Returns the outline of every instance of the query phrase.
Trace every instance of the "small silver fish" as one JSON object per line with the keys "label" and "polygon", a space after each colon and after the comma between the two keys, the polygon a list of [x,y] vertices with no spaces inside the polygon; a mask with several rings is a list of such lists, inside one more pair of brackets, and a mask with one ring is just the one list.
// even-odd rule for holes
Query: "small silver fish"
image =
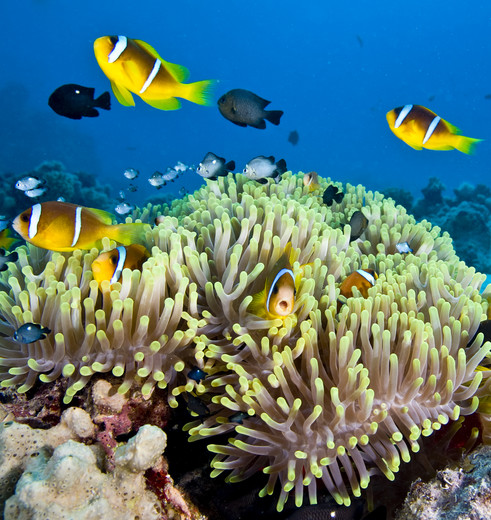
{"label": "small silver fish", "polygon": [[119,197],[121,201],[125,200],[126,196],[123,190],[120,190],[119,193]]}
{"label": "small silver fish", "polygon": [[182,172],[182,173],[186,172],[189,168],[187,165],[180,161],[178,161],[176,165],[175,165],[173,169],[178,172]]}
{"label": "small silver fish", "polygon": [[56,200],[59,202],[65,202],[65,198],[63,197],[58,197]]}
{"label": "small silver fish", "polygon": [[397,250],[400,254],[412,253],[413,251],[413,249],[409,246],[408,242],[403,242],[396,244],[396,246],[395,246]]}
{"label": "small silver fish", "polygon": [[131,168],[127,168],[123,173],[126,178],[130,180],[134,180],[139,175],[139,171],[135,169]]}
{"label": "small silver fish", "polygon": [[120,215],[125,215],[129,213],[135,209],[134,205],[129,204],[126,202],[122,202],[115,207],[115,211]]}
{"label": "small silver fish", "polygon": [[14,333],[13,337],[15,341],[26,344],[45,339],[47,334],[48,334],[52,331],[50,329],[39,324],[29,323],[25,323],[17,329]]}
{"label": "small silver fish", "polygon": [[267,157],[261,155],[254,158],[246,164],[243,172],[248,178],[264,184],[268,182],[267,179],[272,178],[277,182],[280,175],[287,171],[286,163],[284,159],[281,159],[275,163],[275,159],[273,156]]}
{"label": "small silver fish", "polygon": [[35,189],[42,185],[45,181],[37,177],[31,176],[26,176],[16,181],[15,188],[19,190],[24,192]]}
{"label": "small silver fish", "polygon": [[162,173],[158,171],[155,171],[153,175],[147,180],[150,184],[158,189],[160,189],[167,184],[164,178]]}
{"label": "small silver fish", "polygon": [[226,176],[231,171],[235,169],[235,161],[230,161],[226,164],[224,158],[218,156],[211,152],[208,152],[200,163],[196,170],[199,175],[207,179],[213,180],[217,180],[218,176]]}
{"label": "small silver fish", "polygon": [[16,262],[18,259],[18,255],[15,251],[7,255],[5,250],[0,248],[0,272],[7,270],[7,262]]}
{"label": "small silver fish", "polygon": [[162,174],[162,178],[167,182],[172,182],[179,174],[180,173],[176,170],[172,168],[167,168],[167,170],[165,174]]}
{"label": "small silver fish", "polygon": [[45,187],[39,187],[37,188],[31,189],[23,192],[25,195],[31,198],[36,198],[41,197],[45,192],[46,194],[47,188]]}

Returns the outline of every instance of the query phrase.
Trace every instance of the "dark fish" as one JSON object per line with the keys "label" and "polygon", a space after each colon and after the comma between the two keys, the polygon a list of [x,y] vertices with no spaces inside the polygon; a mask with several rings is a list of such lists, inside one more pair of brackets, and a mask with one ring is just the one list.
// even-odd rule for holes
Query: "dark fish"
{"label": "dark fish", "polygon": [[281,159],[275,163],[275,159],[273,156],[267,157],[261,155],[254,158],[246,164],[243,172],[249,179],[254,180],[263,184],[266,184],[268,178],[273,178],[277,182],[280,175],[286,172],[287,168],[285,160]]}
{"label": "dark fish", "polygon": [[299,141],[299,135],[297,131],[296,130],[292,130],[294,131],[291,131],[288,138],[288,142],[295,146]]}
{"label": "dark fish", "polygon": [[[7,255],[5,249],[1,248],[0,251],[0,272],[4,271],[8,268],[6,264],[9,262],[16,262],[18,259],[18,255],[15,251]],[[9,233],[5,233],[6,237]],[[14,243],[17,240],[13,240]]]}
{"label": "dark fish", "polygon": [[201,418],[208,417],[211,413],[207,405],[199,398],[188,392],[187,393],[187,407],[190,412],[194,412],[196,414]]}
{"label": "dark fish", "polygon": [[326,189],[323,194],[323,203],[328,206],[332,206],[333,202],[340,203],[343,199],[344,193],[335,186],[331,184]]}
{"label": "dark fish", "polygon": [[52,331],[50,329],[39,324],[29,323],[25,323],[17,329],[14,333],[13,338],[20,343],[26,344],[45,339],[47,334],[48,334]]}
{"label": "dark fish", "polygon": [[349,224],[351,228],[350,241],[357,240],[365,231],[368,225],[368,220],[364,214],[360,211],[355,211],[352,215]]}
{"label": "dark fish", "polygon": [[200,163],[196,171],[199,175],[205,178],[212,180],[216,180],[220,176],[226,176],[231,171],[235,170],[235,161],[230,161],[226,164],[224,158],[219,157],[212,152],[208,152]]}
{"label": "dark fish", "polygon": [[491,98],[491,94],[488,94],[484,96],[486,98],[484,99],[490,100]]}
{"label": "dark fish", "polygon": [[107,110],[110,110],[110,96],[109,92],[105,92],[95,100],[94,95],[95,89],[73,84],[66,84],[56,89],[51,95],[48,102],[49,106],[58,114],[73,119],[81,119],[83,116],[88,117],[97,117],[99,114],[95,107]]}
{"label": "dark fish", "polygon": [[205,378],[207,374],[206,373],[206,372],[198,367],[194,366],[188,373],[188,378],[189,378],[197,382],[199,382]]}
{"label": "dark fish", "polygon": [[361,48],[363,48],[364,44],[363,39],[358,35],[356,35],[357,40]]}
{"label": "dark fish", "polygon": [[430,101],[430,102],[434,100],[436,96],[435,95],[431,95],[428,97],[428,101]]}
{"label": "dark fish", "polygon": [[484,342],[489,341],[491,341],[491,322],[490,318],[480,322],[479,326],[476,332],[467,345],[471,345],[474,341],[479,333],[483,333],[484,337]]}
{"label": "dark fish", "polygon": [[240,411],[233,413],[229,418],[229,422],[237,423],[238,424],[242,424],[244,419],[249,417],[248,413]]}
{"label": "dark fish", "polygon": [[138,187],[132,184],[130,184],[127,189],[130,192],[136,192],[138,188],[136,188]]}
{"label": "dark fish", "polygon": [[233,89],[219,98],[218,103],[218,107],[221,114],[227,119],[238,126],[245,127],[248,125],[260,129],[266,129],[266,124],[265,119],[276,125],[279,125],[281,116],[283,115],[283,111],[275,110],[270,110],[266,111],[265,108],[270,102],[247,90],[241,89]]}

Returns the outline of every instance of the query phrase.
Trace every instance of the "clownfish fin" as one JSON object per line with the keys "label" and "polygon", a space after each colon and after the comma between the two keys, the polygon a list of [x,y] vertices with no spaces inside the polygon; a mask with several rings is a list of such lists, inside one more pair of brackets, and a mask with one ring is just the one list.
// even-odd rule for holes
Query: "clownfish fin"
{"label": "clownfish fin", "polygon": [[473,138],[462,136],[455,136],[455,148],[460,151],[466,154],[474,154],[476,147],[479,142],[484,141],[481,139]]}
{"label": "clownfish fin", "polygon": [[450,133],[457,135],[461,133],[461,131],[459,128],[445,120],[442,119],[441,121],[442,121]]}
{"label": "clownfish fin", "polygon": [[174,97],[162,99],[148,99],[142,96],[142,100],[153,107],[162,110],[176,110],[181,107],[181,103],[178,99]]}
{"label": "clownfish fin", "polygon": [[112,90],[115,96],[119,103],[125,106],[136,106],[132,95],[130,91],[124,87],[118,84],[113,81],[111,81]]}
{"label": "clownfish fin", "polygon": [[100,209],[94,208],[84,208],[86,211],[91,213],[97,217],[101,222],[102,223],[106,225],[112,225],[112,224],[115,219],[114,215],[109,212]]}
{"label": "clownfish fin", "polygon": [[247,311],[259,317],[263,317],[263,318],[267,317],[266,308],[266,289],[264,289],[252,296],[252,300],[248,307]]}
{"label": "clownfish fin", "polygon": [[176,81],[181,82],[185,81],[189,77],[190,73],[186,67],[177,64],[171,63],[163,59],[153,47],[147,43],[141,40],[134,40],[135,44],[136,43],[150,54],[155,58],[160,60],[165,67],[167,71],[171,74]]}
{"label": "clownfish fin", "polygon": [[179,96],[197,104],[208,106],[213,104],[213,91],[216,84],[216,80],[205,80],[187,84],[181,84],[181,92]]}
{"label": "clownfish fin", "polygon": [[141,223],[127,223],[123,224],[119,224],[111,226],[108,226],[107,237],[119,243],[126,246],[137,243],[141,243],[143,241],[147,224]]}

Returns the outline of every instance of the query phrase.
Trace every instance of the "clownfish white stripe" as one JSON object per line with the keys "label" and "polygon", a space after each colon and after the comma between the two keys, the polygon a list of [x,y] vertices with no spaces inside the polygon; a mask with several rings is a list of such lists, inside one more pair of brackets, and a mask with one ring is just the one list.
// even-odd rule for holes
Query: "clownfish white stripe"
{"label": "clownfish white stripe", "polygon": [[120,56],[123,53],[127,46],[127,37],[125,36],[118,36],[118,40],[110,54],[108,56],[108,62],[110,63],[114,63]]}
{"label": "clownfish white stripe", "polygon": [[406,117],[409,113],[412,110],[413,106],[412,104],[408,105],[405,105],[399,114],[395,122],[394,127],[394,128],[398,128],[403,122]]}
{"label": "clownfish white stripe", "polygon": [[436,116],[431,122],[427,130],[423,140],[422,144],[425,144],[433,134],[433,133],[441,119],[441,117],[440,116]]}
{"label": "clownfish white stripe", "polygon": [[145,91],[150,85],[157,74],[159,70],[161,65],[161,62],[158,58],[155,62],[153,67],[142,88],[139,93],[141,94],[145,92]]}
{"label": "clownfish white stripe", "polygon": [[80,206],[76,208],[75,213],[74,233],[73,238],[71,245],[71,248],[75,246],[79,238],[82,224],[81,220],[82,206],[81,208]]}
{"label": "clownfish white stripe", "polygon": [[117,249],[119,256],[117,264],[114,272],[112,277],[110,281],[111,284],[117,282],[121,276],[124,265],[126,258],[126,248],[123,246],[119,246],[115,249]]}
{"label": "clownfish white stripe", "polygon": [[270,304],[270,300],[273,293],[274,288],[276,284],[283,275],[287,273],[292,277],[293,282],[295,282],[295,280],[292,269],[282,268],[276,275],[271,285],[268,295],[266,303],[266,308],[269,313],[270,309],[269,308]]}
{"label": "clownfish white stripe", "polygon": [[373,275],[368,272],[361,269],[360,269],[356,271],[356,272],[365,278],[372,286],[375,285],[376,281]]}
{"label": "clownfish white stripe", "polygon": [[28,238],[32,239],[36,236],[38,224],[41,216],[41,210],[42,212],[41,204],[38,203],[32,206],[28,229]]}

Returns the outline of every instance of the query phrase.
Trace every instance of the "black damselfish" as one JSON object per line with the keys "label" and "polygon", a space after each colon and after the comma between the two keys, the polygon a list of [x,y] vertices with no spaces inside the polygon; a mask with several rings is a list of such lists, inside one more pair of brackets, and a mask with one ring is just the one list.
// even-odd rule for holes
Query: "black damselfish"
{"label": "black damselfish", "polygon": [[95,89],[75,84],[66,84],[56,89],[51,95],[47,104],[58,114],[73,119],[80,119],[83,117],[97,117],[99,114],[95,107],[107,110],[110,110],[110,96],[109,92],[105,92],[95,100],[94,95]]}
{"label": "black damselfish", "polygon": [[326,189],[323,194],[323,203],[328,206],[332,206],[333,202],[340,203],[343,199],[344,193],[331,183]]}
{"label": "black damselfish", "polygon": [[266,129],[266,124],[265,119],[276,125],[279,125],[281,116],[283,115],[283,111],[275,110],[265,110],[265,108],[270,102],[245,89],[233,89],[220,97],[218,101],[218,107],[221,114],[227,119],[238,126],[245,127],[248,125],[260,129]]}

